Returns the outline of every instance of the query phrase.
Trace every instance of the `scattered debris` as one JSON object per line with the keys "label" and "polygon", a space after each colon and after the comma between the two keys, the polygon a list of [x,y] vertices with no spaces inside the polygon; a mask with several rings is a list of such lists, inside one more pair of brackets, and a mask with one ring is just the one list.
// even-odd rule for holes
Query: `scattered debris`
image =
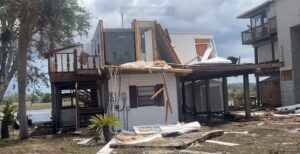
{"label": "scattered debris", "polygon": [[154,134],[152,135],[145,136],[137,135],[126,135],[128,136],[122,135],[118,135],[115,137],[117,142],[121,144],[131,145],[132,144],[139,144],[152,141],[153,140],[157,138],[159,138],[163,136],[160,134]]}
{"label": "scattered debris", "polygon": [[258,135],[254,133],[250,134],[249,133],[248,131],[240,132],[236,132],[232,131],[234,132],[224,132],[224,134],[237,134],[242,135],[255,137],[258,136]]}
{"label": "scattered debris", "polygon": [[186,133],[193,131],[197,131],[200,130],[201,126],[199,122],[193,122],[189,123],[180,123],[173,125],[159,125],[141,126],[134,126],[133,128],[136,134],[141,135],[146,135],[148,134],[161,133],[163,137],[164,136],[178,135]]}
{"label": "scattered debris", "polygon": [[277,110],[280,111],[294,111],[299,108],[300,110],[300,104],[295,104],[297,105],[293,105],[281,107],[274,108]]}
{"label": "scattered debris", "polygon": [[257,124],[259,126],[265,125],[264,124],[266,123],[262,122]]}
{"label": "scattered debris", "polygon": [[78,130],[76,131],[74,131],[73,134],[76,135],[81,135],[82,133],[82,131]]}
{"label": "scattered debris", "polygon": [[88,146],[92,146],[101,144],[102,143],[98,141],[100,141],[100,138],[96,136],[97,137],[87,138],[89,139],[84,139],[76,144],[79,144],[77,145]]}
{"label": "scattered debris", "polygon": [[228,146],[238,146],[239,144],[227,142],[218,141],[212,140],[207,140],[204,142],[210,143],[223,145]]}
{"label": "scattered debris", "polygon": [[179,136],[173,137],[167,137],[155,138],[157,139],[150,141],[152,142],[147,142],[136,144],[126,144],[118,143],[118,142],[110,145],[111,148],[159,148],[182,149],[187,147],[197,142],[202,142],[208,139],[215,137],[220,136],[224,134],[224,131],[222,130],[213,130],[215,131],[203,132],[198,131],[194,132],[186,133]]}
{"label": "scattered debris", "polygon": [[115,144],[116,143],[115,139],[113,139],[105,145],[101,150],[96,153],[97,154],[109,154],[115,149],[111,148],[110,147],[111,144]]}

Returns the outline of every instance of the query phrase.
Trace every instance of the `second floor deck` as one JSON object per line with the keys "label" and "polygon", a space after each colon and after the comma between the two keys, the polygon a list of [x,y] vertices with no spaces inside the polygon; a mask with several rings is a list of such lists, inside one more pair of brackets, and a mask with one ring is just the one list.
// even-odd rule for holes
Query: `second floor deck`
{"label": "second floor deck", "polygon": [[258,26],[252,27],[247,30],[242,32],[242,41],[243,45],[248,45],[256,43],[260,41],[262,41],[270,38],[271,36],[276,34],[277,32],[277,24],[276,15],[268,20],[268,22],[266,22]]}

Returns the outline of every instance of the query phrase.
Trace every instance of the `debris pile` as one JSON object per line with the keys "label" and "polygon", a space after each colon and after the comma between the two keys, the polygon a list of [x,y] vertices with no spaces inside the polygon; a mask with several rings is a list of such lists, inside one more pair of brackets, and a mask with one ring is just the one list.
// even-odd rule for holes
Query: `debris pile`
{"label": "debris pile", "polygon": [[204,131],[200,131],[201,125],[197,122],[193,122],[189,123],[181,123],[173,125],[155,126],[137,126],[133,127],[135,132],[123,131],[115,136],[113,140],[108,143],[104,148],[99,151],[99,153],[110,152],[114,149],[111,148],[156,148],[183,149],[188,147],[194,143],[201,142],[214,137],[220,136],[224,134],[223,130]]}

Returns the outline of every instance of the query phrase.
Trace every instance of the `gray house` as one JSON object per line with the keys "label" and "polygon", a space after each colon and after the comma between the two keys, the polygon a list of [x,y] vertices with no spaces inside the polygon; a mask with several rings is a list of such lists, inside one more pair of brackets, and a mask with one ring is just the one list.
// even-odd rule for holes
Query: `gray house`
{"label": "gray house", "polygon": [[[300,61],[298,60],[300,57],[300,43],[299,45],[300,37],[300,0],[269,0],[238,16],[239,19],[250,19],[250,23],[247,30],[242,33],[242,43],[245,45],[253,45],[255,56],[255,63],[269,63],[282,62],[283,66],[278,70],[273,71],[268,74],[272,80],[268,80],[274,83],[266,85],[260,81],[260,75],[255,76],[257,83],[259,83],[257,89],[261,91],[259,100],[261,100],[262,104],[287,105],[296,104],[300,102]],[[270,90],[275,92],[266,94]],[[276,88],[276,90],[272,89]]]}

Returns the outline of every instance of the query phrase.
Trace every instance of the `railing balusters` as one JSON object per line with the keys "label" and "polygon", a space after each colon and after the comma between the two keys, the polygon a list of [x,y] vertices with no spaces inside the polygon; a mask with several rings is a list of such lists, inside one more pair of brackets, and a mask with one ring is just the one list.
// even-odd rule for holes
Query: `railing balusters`
{"label": "railing balusters", "polygon": [[[55,53],[50,57],[54,58],[54,61],[50,61],[49,68],[50,72],[75,72],[79,69],[83,70],[84,69],[96,69],[97,67],[97,63],[96,61],[99,56],[97,55],[88,55],[87,57],[83,57],[77,56],[77,53],[75,49],[74,52],[75,53]],[[60,65],[61,68],[58,68],[58,65]],[[59,60],[61,64],[58,64],[58,62]],[[80,59],[82,58],[87,58],[85,59]],[[75,70],[72,70],[72,66],[73,68]],[[72,57],[74,58],[72,61]],[[87,60],[86,62],[85,64],[85,60]],[[78,63],[80,66],[78,67]]]}
{"label": "railing balusters", "polygon": [[93,61],[93,67],[95,70],[96,66],[96,62],[95,58],[97,57],[93,56],[92,55]]}
{"label": "railing balusters", "polygon": [[63,54],[61,54],[61,72],[64,72],[63,65]]}
{"label": "railing balusters", "polygon": [[67,53],[67,70],[69,73],[70,69],[70,62],[69,53]]}
{"label": "railing balusters", "polygon": [[56,53],[54,58],[55,66],[55,72],[57,72],[58,65],[57,62],[57,55]]}

